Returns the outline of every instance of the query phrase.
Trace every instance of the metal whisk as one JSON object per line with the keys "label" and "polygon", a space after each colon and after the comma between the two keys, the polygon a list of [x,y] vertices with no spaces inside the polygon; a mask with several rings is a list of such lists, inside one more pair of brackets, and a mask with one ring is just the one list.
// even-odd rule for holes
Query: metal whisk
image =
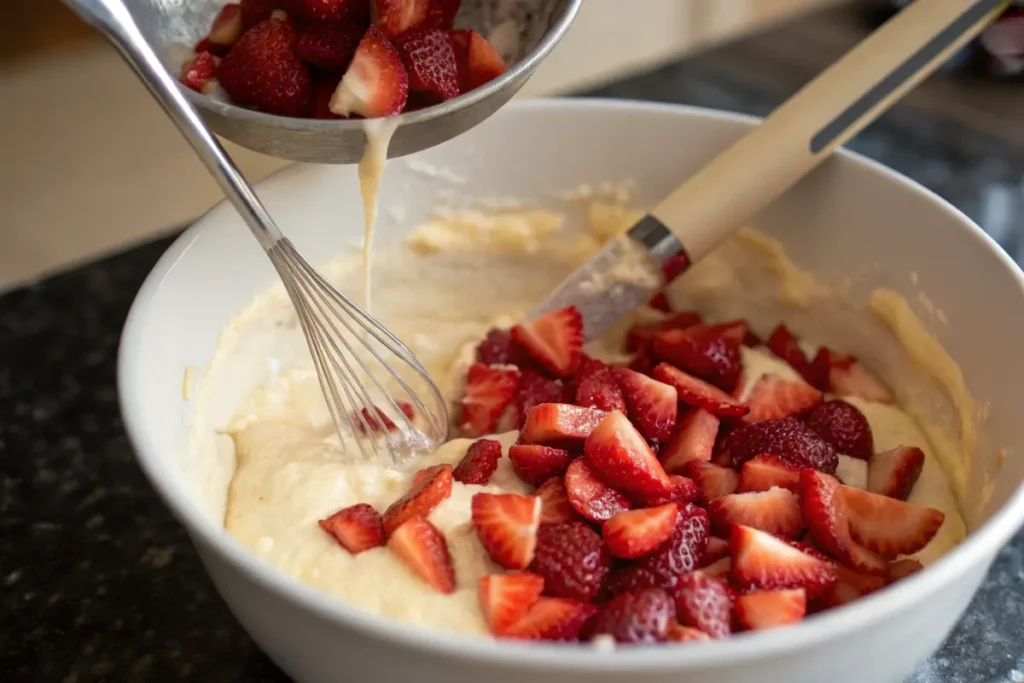
{"label": "metal whisk", "polygon": [[339,436],[352,433],[364,459],[387,455],[393,463],[404,463],[413,453],[426,450],[448,439],[447,403],[425,369],[406,346],[373,317],[367,314],[316,271],[283,235],[254,192],[159,61],[121,0],[64,0],[67,5],[101,33],[116,47],[196,152],[267,253],[284,284],[294,306],[313,359],[325,399]]}

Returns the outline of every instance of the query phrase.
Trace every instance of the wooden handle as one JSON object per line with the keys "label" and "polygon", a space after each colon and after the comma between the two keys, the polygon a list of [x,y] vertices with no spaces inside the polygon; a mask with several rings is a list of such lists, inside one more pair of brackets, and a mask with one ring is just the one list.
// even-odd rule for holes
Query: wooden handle
{"label": "wooden handle", "polygon": [[693,261],[698,259],[761,210],[882,113],[976,35],[1009,4],[1008,0],[916,0],[878,29],[772,113],[761,125],[746,135],[674,191],[650,213],[680,240]]}

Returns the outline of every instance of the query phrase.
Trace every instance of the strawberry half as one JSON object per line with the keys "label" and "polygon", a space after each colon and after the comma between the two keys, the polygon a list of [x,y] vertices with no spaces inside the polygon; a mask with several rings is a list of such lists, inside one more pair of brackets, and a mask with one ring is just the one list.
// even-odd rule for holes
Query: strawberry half
{"label": "strawberry half", "polygon": [[575,391],[575,404],[585,407],[591,407],[608,412],[615,410],[626,411],[626,401],[624,397],[624,393],[615,369],[598,361],[589,359],[588,365],[592,368],[586,375],[579,377]]}
{"label": "strawberry half", "polygon": [[603,522],[618,514],[631,508],[631,503],[627,497],[607,484],[595,474],[581,457],[571,463],[566,472],[564,482],[567,496],[570,504],[577,513],[592,522]]}
{"label": "strawberry half", "polygon": [[357,24],[345,24],[341,25],[319,22],[305,25],[299,34],[295,47],[296,55],[304,62],[319,69],[332,72],[342,72],[347,69],[364,34],[365,26]]}
{"label": "strawberry half", "polygon": [[678,407],[678,394],[674,387],[628,369],[619,369],[618,374],[629,418],[643,436],[650,441],[658,442],[666,440],[672,435],[676,422]]}
{"label": "strawberry half", "polygon": [[714,529],[718,532],[727,534],[733,525],[738,524],[768,532],[775,535],[795,537],[803,530],[804,526],[798,496],[788,489],[774,487],[767,491],[730,494],[716,498],[709,503],[708,510]]}
{"label": "strawberry half", "polygon": [[861,411],[848,402],[840,400],[830,400],[818,406],[808,414],[805,421],[809,428],[831,445],[838,452],[858,459],[867,460],[871,458],[874,449],[872,432],[869,423]]}
{"label": "strawberry half", "polygon": [[547,403],[571,403],[571,390],[563,384],[562,380],[552,379],[543,375],[538,371],[530,367],[524,367],[521,373],[518,387],[512,402],[499,422],[500,431],[509,431],[513,429],[522,429],[524,425],[527,411],[534,406]]}
{"label": "strawberry half", "polygon": [[506,638],[532,640],[567,641],[575,641],[598,609],[589,603],[565,598],[541,597],[524,616],[507,628],[501,635]]}
{"label": "strawberry half", "polygon": [[455,591],[455,575],[444,535],[425,518],[418,516],[413,516],[406,520],[392,532],[388,542],[388,547],[410,570],[440,593],[450,594]]}
{"label": "strawberry half", "polygon": [[517,475],[524,481],[533,485],[537,485],[547,480],[564,474],[574,456],[568,450],[541,445],[516,444],[509,449],[509,458]]}
{"label": "strawberry half", "polygon": [[332,535],[340,545],[354,555],[370,549],[384,545],[386,541],[386,535],[380,514],[368,504],[357,504],[338,511],[326,518],[319,520],[319,526],[326,532]]}
{"label": "strawberry half", "polygon": [[427,517],[434,508],[451,495],[453,476],[452,468],[448,465],[437,465],[422,470],[415,475],[410,490],[403,496],[390,505],[383,515],[383,522],[386,532],[391,536],[396,528],[412,517]]}
{"label": "strawberry half", "polygon": [[809,596],[821,595],[836,581],[836,571],[832,564],[802,551],[766,532],[736,524],[731,531],[730,541],[733,578],[741,585],[767,590],[804,588]]}
{"label": "strawberry half", "polygon": [[543,578],[535,574],[521,572],[501,575],[490,575],[479,578],[478,593],[481,608],[493,635],[501,635],[514,623],[526,615],[530,609],[536,604],[542,593],[544,584]]}
{"label": "strawberry half", "polygon": [[639,591],[620,594],[600,607],[588,629],[588,635],[592,639],[597,636],[611,636],[617,643],[632,644],[650,644],[662,642],[666,639],[669,625],[675,620],[676,609],[672,599],[666,591],[659,589],[647,589]]}
{"label": "strawberry half", "polygon": [[220,63],[217,73],[218,81],[235,103],[256,108],[271,114],[298,117],[305,112],[311,93],[311,77],[307,68],[295,54],[296,32],[289,22],[272,18],[258,24],[244,34]]}
{"label": "strawberry half", "polygon": [[464,397],[461,402],[461,413],[459,421],[459,428],[462,435],[471,438],[478,437],[494,431],[502,414],[514,397],[519,381],[519,372],[514,369],[490,367],[481,363],[477,363],[469,367]]}
{"label": "strawberry half", "polygon": [[659,450],[659,458],[666,472],[678,472],[691,460],[707,461],[711,459],[721,420],[716,416],[704,410],[694,408],[681,418],[673,436]]}
{"label": "strawberry half", "polygon": [[674,622],[669,624],[666,634],[666,642],[673,642],[705,641],[710,639],[710,636],[698,629],[686,626]]}
{"label": "strawberry half", "polygon": [[735,612],[737,620],[745,629],[760,630],[782,626],[800,621],[806,613],[807,605],[806,592],[802,589],[790,589],[773,591],[757,590],[738,596],[735,603]]}
{"label": "strawberry half", "polygon": [[730,556],[725,556],[711,563],[701,567],[701,571],[711,578],[717,578],[729,581],[732,575],[732,562]]}
{"label": "strawberry half", "polygon": [[674,387],[678,393],[680,401],[692,407],[701,409],[720,417],[740,417],[746,414],[749,410],[747,406],[725,392],[666,363],[660,363],[653,371],[654,378]]}
{"label": "strawberry half", "polygon": [[629,591],[651,588],[660,588],[673,592],[681,576],[697,568],[706,552],[708,541],[709,521],[706,511],[694,505],[680,506],[676,526],[671,537],[654,552],[615,573],[609,581],[609,592],[614,595]]}
{"label": "strawberry half", "polygon": [[841,485],[839,489],[845,505],[851,534],[856,541],[885,558],[892,560],[899,556],[919,552],[930,542],[944,522],[945,517],[943,511],[917,505],[886,496]]}
{"label": "strawberry half", "polygon": [[340,81],[340,75],[325,73],[314,74],[311,97],[307,107],[306,117],[321,120],[338,120],[343,118],[330,111],[329,103]]}
{"label": "strawberry half", "polygon": [[868,463],[867,491],[905,501],[912,491],[922,471],[925,457],[921,449],[908,446],[899,447],[872,455]]}
{"label": "strawberry half", "polygon": [[501,444],[497,441],[486,439],[482,439],[471,443],[465,455],[453,472],[453,477],[455,481],[468,485],[487,485],[496,470],[502,454]]}
{"label": "strawberry half", "polygon": [[802,380],[787,380],[774,375],[765,375],[757,381],[747,401],[749,413],[742,418],[746,423],[751,423],[787,417],[797,417],[813,409],[823,401],[822,393]]}
{"label": "strawberry half", "polygon": [[633,559],[644,556],[654,551],[672,535],[677,523],[679,506],[673,502],[662,506],[622,512],[607,520],[602,526],[602,535],[612,554],[620,558]]}
{"label": "strawberry half", "polygon": [[533,559],[541,511],[540,498],[511,494],[476,493],[471,500],[472,520],[480,542],[493,560],[503,567],[511,569],[525,569]]}
{"label": "strawberry half", "polygon": [[863,366],[859,361],[852,357],[843,357],[838,359],[833,355],[829,371],[829,381],[832,393],[842,397],[855,397],[872,402],[890,404],[894,402],[893,396],[887,387],[874,375]]}
{"label": "strawberry half", "polygon": [[797,466],[813,468],[833,475],[838,464],[838,455],[833,447],[800,421],[794,418],[783,418],[743,425],[728,434],[722,442],[722,452],[724,460],[737,467],[758,455],[773,454]]}
{"label": "strawberry half", "polygon": [[648,347],[659,333],[670,330],[683,330],[699,324],[703,321],[698,314],[691,312],[679,312],[656,322],[636,324],[629,328],[626,335],[626,351],[632,353]]}
{"label": "strawberry half", "polygon": [[740,341],[723,334],[721,328],[700,324],[681,330],[669,330],[657,334],[652,341],[652,348],[656,357],[726,392],[732,392],[735,388],[742,370],[739,348]]}
{"label": "strawberry half", "polygon": [[573,306],[549,312],[531,321],[522,322],[511,330],[512,339],[524,349],[529,356],[554,375],[563,378],[571,375],[579,361],[583,342],[583,322],[580,312]]}
{"label": "strawberry half", "polygon": [[179,79],[182,84],[196,92],[205,93],[215,80],[220,58],[209,52],[202,51],[197,53],[193,59],[185,64]]}
{"label": "strawberry half", "polygon": [[570,503],[564,481],[561,477],[553,477],[539,486],[533,494],[542,500],[540,524],[554,524],[563,522],[578,521],[582,519]]}
{"label": "strawberry half", "polygon": [[372,17],[374,25],[388,38],[395,38],[426,20],[429,7],[430,0],[370,0]]}
{"label": "strawberry half", "polygon": [[859,573],[842,565],[836,565],[837,580],[828,590],[814,600],[812,606],[816,612],[850,603],[884,587],[886,582],[882,577]]}
{"label": "strawberry half", "polygon": [[359,43],[351,61],[330,103],[330,109],[333,113],[344,116],[357,114],[367,118],[385,117],[402,112],[408,99],[409,77],[398,52],[385,35],[372,26],[366,32]]}
{"label": "strawberry half", "polygon": [[464,93],[481,86],[503,74],[506,70],[506,66],[501,57],[493,47],[484,37],[475,31],[462,29],[451,31],[451,37],[455,51],[461,90]]}
{"label": "strawberry half", "polygon": [[694,481],[699,491],[699,499],[705,506],[716,498],[734,493],[738,484],[738,475],[734,470],[701,460],[691,460],[685,464],[682,470],[683,474]]}
{"label": "strawberry half", "polygon": [[520,440],[527,443],[547,443],[573,446],[582,443],[594,430],[607,414],[603,411],[566,404],[557,404],[549,403],[535,406],[527,410],[524,424],[520,436]]}
{"label": "strawberry half", "polygon": [[669,480],[671,488],[668,494],[645,498],[641,502],[647,507],[654,507],[672,503],[683,505],[696,501],[699,496],[699,491],[694,481],[688,478],[680,475],[670,475]]}
{"label": "strawberry half", "polygon": [[731,610],[732,606],[728,586],[724,580],[710,577],[703,571],[698,570],[682,575],[679,579],[674,594],[677,616],[681,624],[696,628],[714,638],[725,638],[731,633]]}
{"label": "strawberry half", "polygon": [[851,568],[863,573],[883,576],[888,568],[885,559],[856,541],[851,534],[846,498],[837,479],[809,468],[801,469],[800,492],[801,508],[812,539],[815,544]]}
{"label": "strawberry half", "polygon": [[237,4],[230,3],[223,6],[218,12],[213,21],[207,39],[212,45],[226,47],[234,45],[243,33],[243,23],[241,7]]}
{"label": "strawberry half", "polygon": [[610,485],[627,493],[641,497],[665,496],[672,488],[668,476],[643,437],[621,412],[613,411],[602,420],[585,441],[584,456],[588,464]]}
{"label": "strawberry half", "polygon": [[785,325],[780,323],[770,335],[766,344],[773,353],[788,364],[802,377],[813,385],[817,386],[811,364],[796,338]]}
{"label": "strawberry half", "polygon": [[767,454],[758,456],[744,463],[740,471],[737,488],[737,492],[742,493],[767,491],[773,487],[778,487],[799,493],[800,468],[774,455]]}
{"label": "strawberry half", "polygon": [[545,578],[545,595],[574,599],[586,602],[594,599],[604,590],[613,559],[601,537],[582,521],[540,526],[538,530],[534,558],[529,570]]}
{"label": "strawberry half", "polygon": [[409,73],[409,88],[413,91],[427,94],[440,102],[457,97],[460,93],[455,56],[451,41],[446,31],[436,28],[417,26],[395,38],[395,44]]}
{"label": "strawberry half", "polygon": [[728,541],[724,539],[712,536],[708,540],[708,544],[703,557],[700,563],[702,567],[709,565],[719,560],[730,556],[730,550]]}

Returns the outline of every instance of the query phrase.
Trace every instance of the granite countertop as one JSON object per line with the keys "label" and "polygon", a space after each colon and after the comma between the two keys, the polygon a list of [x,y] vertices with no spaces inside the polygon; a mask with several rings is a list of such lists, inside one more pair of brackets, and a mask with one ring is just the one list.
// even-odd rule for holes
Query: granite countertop
{"label": "granite countertop", "polygon": [[[120,329],[133,297],[149,269],[173,238],[169,237],[0,296],[0,673],[4,682],[195,681],[274,683],[287,680],[239,627],[216,594],[182,528],[165,511],[136,466],[119,417],[114,380],[116,350]],[[850,146],[920,181],[971,215],[1014,257],[1024,259],[1024,148],[900,107],[859,136]],[[911,680],[915,683],[1019,683],[1024,674],[1024,534],[1003,551],[961,623],[940,650]],[[716,70],[714,60],[699,58],[606,88],[594,95],[676,101],[764,115],[785,98],[788,89],[742,86]]]}

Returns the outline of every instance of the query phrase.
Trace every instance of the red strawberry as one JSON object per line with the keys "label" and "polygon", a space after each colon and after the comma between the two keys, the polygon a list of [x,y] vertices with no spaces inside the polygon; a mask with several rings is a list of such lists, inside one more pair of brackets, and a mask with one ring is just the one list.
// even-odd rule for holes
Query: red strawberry
{"label": "red strawberry", "polygon": [[647,306],[656,310],[667,313],[671,313],[672,311],[670,303],[667,298],[667,297],[663,291],[661,291],[652,296],[650,300],[648,301]]}
{"label": "red strawberry", "polygon": [[617,643],[636,644],[652,644],[666,640],[669,624],[675,620],[676,609],[670,596],[666,591],[655,588],[620,594],[600,607],[588,629],[590,638],[602,635],[611,636]]}
{"label": "red strawberry", "polygon": [[894,559],[900,555],[916,553],[922,549],[930,542],[944,522],[944,513],[936,509],[924,507],[875,493],[841,485],[839,489],[846,508],[850,531],[854,540],[887,559]]}
{"label": "red strawberry", "polygon": [[587,602],[598,596],[604,588],[612,562],[612,557],[600,536],[583,522],[568,522],[541,526],[538,531],[534,558],[529,570],[545,578],[545,595],[574,599]]}
{"label": "red strawberry", "polygon": [[414,91],[428,94],[440,101],[451,99],[460,95],[455,55],[450,38],[442,29],[418,26],[395,38],[395,43],[409,74],[409,88]]}
{"label": "red strawberry", "polygon": [[810,364],[808,381],[825,393],[831,391],[830,375],[832,362],[832,358],[839,358],[838,354],[836,354],[827,347],[820,347]]}
{"label": "red strawberry", "polygon": [[603,366],[603,370],[592,373],[580,379],[575,394],[575,404],[585,407],[591,407],[608,412],[615,410],[623,412],[626,410],[626,402],[614,368]]}
{"label": "red strawberry", "polygon": [[333,536],[347,550],[354,555],[369,549],[384,545],[386,541],[386,535],[380,514],[368,504],[357,504],[338,511],[327,518],[319,520],[319,524],[322,529]]}
{"label": "red strawberry", "polygon": [[657,362],[651,350],[645,347],[636,353],[627,366],[630,370],[646,375],[650,376]]}
{"label": "red strawberry", "polygon": [[638,351],[649,346],[655,336],[662,332],[670,330],[683,330],[702,323],[701,317],[697,314],[692,312],[681,312],[667,317],[662,320],[651,323],[634,324],[626,333],[626,349],[628,353]]}
{"label": "red strawberry", "polygon": [[678,394],[674,387],[628,369],[618,369],[618,375],[630,419],[644,437],[650,441],[662,441],[670,437],[675,426],[678,408]]}
{"label": "red strawberry", "polygon": [[887,577],[888,583],[892,583],[924,569],[920,561],[912,558],[904,558],[890,563],[888,568]]}
{"label": "red strawberry", "polygon": [[837,452],[865,460],[871,458],[873,451],[873,436],[869,423],[861,411],[851,404],[841,400],[830,400],[811,411],[806,418],[806,424],[824,440],[833,446]]}
{"label": "red strawberry", "polygon": [[482,439],[472,443],[467,450],[466,454],[454,470],[453,475],[454,480],[466,485],[486,485],[490,480],[498,465],[499,460],[502,454],[501,444],[497,441],[486,439]]}
{"label": "red strawberry", "polygon": [[680,506],[676,527],[671,537],[653,553],[616,572],[609,581],[609,590],[614,595],[629,591],[651,588],[660,588],[673,592],[681,576],[697,568],[706,551],[708,540],[709,522],[707,514],[703,509],[693,505]]}
{"label": "red strawberry", "polygon": [[748,407],[723,391],[672,366],[662,362],[653,371],[654,378],[672,386],[677,390],[680,401],[692,407],[701,409],[720,417],[741,417],[749,411]]}
{"label": "red strawberry", "polygon": [[240,6],[243,29],[244,31],[267,19],[271,18],[272,13],[276,10],[281,9],[282,4],[285,4],[285,0],[240,0]]}
{"label": "red strawberry", "polygon": [[701,562],[702,567],[709,565],[719,560],[730,556],[730,550],[728,542],[724,539],[712,536],[708,540],[708,545]]}
{"label": "red strawberry", "polygon": [[825,441],[803,423],[793,418],[783,418],[744,425],[729,433],[723,443],[723,453],[734,466],[738,467],[754,457],[764,454],[773,454],[789,462],[802,467],[810,467],[832,475],[835,471],[838,463],[838,455],[830,444]]}
{"label": "red strawberry", "polygon": [[758,456],[743,464],[740,473],[737,488],[738,493],[766,491],[774,487],[780,487],[795,492],[799,492],[800,468],[774,455],[767,454]]}
{"label": "red strawberry", "polygon": [[711,563],[701,567],[701,571],[710,578],[715,578],[729,581],[732,574],[732,564],[731,557],[727,555]]}
{"label": "red strawberry", "polygon": [[700,501],[706,505],[716,498],[734,493],[738,483],[738,475],[734,470],[701,460],[691,460],[685,464],[682,470],[683,474],[693,480],[698,488]]}
{"label": "red strawberry", "polygon": [[829,381],[832,392],[841,397],[856,397],[871,402],[891,404],[894,400],[890,391],[880,380],[871,373],[856,359],[848,358],[839,363],[833,360],[829,374]]}
{"label": "red strawberry", "polygon": [[810,363],[795,337],[784,324],[780,323],[771,334],[767,342],[768,348],[777,356],[788,363],[791,367],[807,381],[816,386],[815,376]]}
{"label": "red strawberry", "polygon": [[525,321],[514,327],[511,332],[513,340],[521,346],[529,356],[550,372],[559,377],[568,377],[573,373],[580,358],[583,341],[583,324],[581,314],[573,305],[566,308],[549,312],[531,321]]}
{"label": "red strawberry", "polygon": [[541,502],[539,498],[508,493],[502,494],[478,493],[473,496],[471,503],[472,520],[481,544],[495,562],[508,569],[525,569],[533,559],[541,511]]}
{"label": "red strawberry", "polygon": [[493,432],[502,414],[513,398],[519,382],[519,372],[513,369],[493,368],[477,362],[468,369],[465,394],[462,400],[459,428],[462,435],[472,438]]}
{"label": "red strawberry", "polygon": [[815,544],[851,568],[864,573],[874,575],[884,575],[887,568],[884,558],[860,544],[851,535],[846,498],[843,494],[842,487],[834,477],[806,468],[801,471],[800,496],[803,516]]}
{"label": "red strawberry", "polygon": [[453,478],[452,469],[449,465],[439,465],[424,469],[415,476],[408,492],[389,506],[383,516],[384,527],[388,534],[393,534],[395,529],[411,517],[427,517],[435,507],[451,495]]}
{"label": "red strawberry", "polygon": [[211,43],[208,39],[204,38],[197,42],[193,49],[194,54],[198,54],[203,52],[207,52],[218,57],[222,57],[230,51],[230,46],[219,45]]}
{"label": "red strawberry", "polygon": [[533,494],[542,500],[540,524],[553,524],[563,522],[578,521],[582,519],[570,503],[563,478],[553,477],[539,486]]}
{"label": "red strawberry", "polygon": [[787,380],[774,375],[764,375],[755,385],[747,401],[750,411],[742,420],[751,423],[774,419],[799,416],[813,409],[823,401],[822,393],[802,380]]}
{"label": "red strawberry", "polygon": [[410,570],[440,593],[449,594],[455,592],[455,576],[450,556],[444,535],[426,519],[420,516],[412,516],[406,520],[392,532],[388,541],[388,547]]}
{"label": "red strawberry", "polygon": [[697,629],[671,622],[666,633],[666,641],[671,642],[679,642],[702,641],[711,639],[706,633]]}
{"label": "red strawberry", "polygon": [[365,27],[358,24],[345,23],[339,25],[331,23],[318,22],[309,24],[303,27],[296,42],[295,50],[298,57],[307,64],[326,71],[341,72],[347,69],[361,40]]}
{"label": "red strawberry", "polygon": [[739,348],[740,342],[730,336],[723,335],[721,329],[705,325],[696,325],[683,330],[668,330],[657,334],[653,339],[652,346],[654,353],[659,359],[672,365],[727,392],[732,392],[735,388],[742,370]]}
{"label": "red strawberry", "polygon": [[241,7],[236,3],[228,3],[219,10],[213,21],[207,39],[213,46],[233,46],[243,34],[243,21]]}
{"label": "red strawberry", "polygon": [[526,615],[505,629],[503,637],[516,639],[560,641],[575,641],[598,609],[589,603],[570,599],[542,597],[530,609]]}
{"label": "red strawberry", "polygon": [[733,524],[739,524],[782,536],[795,537],[803,530],[804,524],[798,497],[790,490],[773,486],[769,491],[731,494],[716,498],[709,503],[708,512],[716,532],[728,534]]}
{"label": "red strawberry", "polygon": [[578,444],[584,441],[594,430],[607,414],[602,411],[565,404],[548,403],[535,406],[527,410],[525,422],[520,435],[521,441],[528,443]]}
{"label": "red strawberry", "polygon": [[285,116],[301,116],[304,112],[311,94],[311,79],[308,70],[295,54],[296,31],[288,21],[269,19],[246,31],[219,65],[217,79],[236,104],[254,107],[269,113]]}
{"label": "red strawberry", "polygon": [[674,434],[659,450],[659,458],[667,472],[680,471],[686,463],[692,460],[710,461],[720,425],[720,418],[704,410],[694,409],[681,418]]}
{"label": "red strawberry", "polygon": [[922,472],[925,454],[919,448],[906,446],[899,447],[871,455],[868,464],[867,490],[879,494],[906,501]]}
{"label": "red strawberry", "polygon": [[374,25],[388,38],[394,38],[426,20],[430,0],[370,0],[373,20]]}
{"label": "red strawberry", "polygon": [[408,97],[409,77],[398,52],[388,39],[372,25],[363,36],[330,104],[331,112],[346,116],[357,114],[366,118],[385,117],[402,112]]}
{"label": "red strawberry", "polygon": [[215,80],[220,58],[208,52],[203,51],[197,53],[193,59],[185,65],[179,79],[182,84],[196,92],[205,93]]}
{"label": "red strawberry", "polygon": [[517,475],[524,481],[531,484],[537,485],[549,479],[563,474],[574,456],[569,451],[548,446],[536,445],[516,444],[509,449],[509,458]]}
{"label": "red strawberry", "polygon": [[478,584],[478,592],[481,608],[493,634],[501,635],[514,623],[527,614],[540,598],[544,586],[543,578],[535,574],[523,572],[501,575],[490,575],[481,577]]}
{"label": "red strawberry", "polygon": [[527,411],[534,406],[546,403],[560,403],[569,402],[571,393],[569,389],[563,385],[562,381],[546,377],[533,368],[525,367],[521,373],[519,384],[514,399],[499,423],[503,431],[523,428]]}
{"label": "red strawberry", "polygon": [[[379,433],[395,431],[397,427],[393,420],[382,410],[378,407],[375,407],[376,416],[373,415],[365,408],[360,411],[361,418],[353,416],[353,422],[355,423],[360,434],[367,435],[369,428],[369,433],[379,434]],[[410,403],[399,401],[395,401],[401,411],[410,421],[414,419],[414,409]]]}
{"label": "red strawberry", "polygon": [[455,17],[461,5],[461,0],[430,0],[424,24],[432,27],[447,30],[453,29]]}
{"label": "red strawberry", "polygon": [[836,572],[832,564],[802,551],[766,532],[736,524],[732,530],[730,540],[733,578],[741,585],[768,590],[804,588],[810,597],[820,595],[836,581]]}
{"label": "red strawberry", "polygon": [[307,118],[323,120],[336,120],[344,118],[331,112],[329,107],[330,101],[340,81],[340,76],[336,74],[314,74],[313,79],[312,91],[306,113]]}
{"label": "red strawberry", "polygon": [[667,259],[662,265],[662,270],[666,283],[670,283],[677,277],[688,269],[691,263],[689,256],[684,250],[681,250]]}
{"label": "red strawberry", "polygon": [[602,527],[602,535],[612,554],[620,558],[633,559],[647,555],[655,550],[673,534],[678,517],[679,506],[675,502],[657,507],[628,511],[617,514],[605,522]]}
{"label": "red strawberry", "polygon": [[806,593],[802,588],[770,591],[756,590],[737,597],[735,604],[736,618],[744,628],[754,630],[766,629],[798,622],[805,616],[807,606]]}
{"label": "red strawberry", "polygon": [[626,496],[609,486],[592,471],[583,458],[571,462],[566,472],[564,481],[568,500],[573,509],[591,522],[603,522],[615,515],[631,508],[631,503]]}
{"label": "red strawberry", "polygon": [[648,507],[654,507],[670,503],[676,503],[682,505],[696,501],[699,494],[696,484],[690,479],[686,477],[678,475],[670,475],[669,478],[671,488],[667,494],[659,496],[645,498],[642,502]]}
{"label": "red strawberry", "polygon": [[847,604],[884,587],[886,581],[880,577],[859,573],[842,565],[835,565],[837,580],[829,589],[814,601],[813,606],[816,611],[822,610]]}
{"label": "red strawberry", "polygon": [[728,587],[725,581],[707,576],[703,571],[697,570],[683,575],[679,578],[674,595],[677,615],[681,624],[699,629],[713,638],[725,638],[731,633],[731,601]]}
{"label": "red strawberry", "polygon": [[287,0],[286,5],[305,21],[330,21],[334,22],[350,20],[366,20],[366,0]]}
{"label": "red strawberry", "polygon": [[604,418],[586,439],[584,453],[587,463],[610,485],[627,493],[641,497],[664,496],[671,490],[671,484],[661,464],[642,436],[621,412],[613,411]]}
{"label": "red strawberry", "polygon": [[745,320],[739,319],[717,324],[711,326],[711,328],[724,337],[734,340],[736,343],[750,347],[754,347],[762,345],[761,340],[750,330],[749,325]]}
{"label": "red strawberry", "polygon": [[451,32],[451,36],[456,55],[461,91],[465,93],[483,85],[504,73],[507,69],[501,57],[487,41],[477,32],[470,30],[456,30]]}
{"label": "red strawberry", "polygon": [[524,359],[524,353],[512,342],[511,333],[507,330],[494,328],[489,330],[484,339],[476,348],[476,360],[487,365],[511,365],[522,366]]}

